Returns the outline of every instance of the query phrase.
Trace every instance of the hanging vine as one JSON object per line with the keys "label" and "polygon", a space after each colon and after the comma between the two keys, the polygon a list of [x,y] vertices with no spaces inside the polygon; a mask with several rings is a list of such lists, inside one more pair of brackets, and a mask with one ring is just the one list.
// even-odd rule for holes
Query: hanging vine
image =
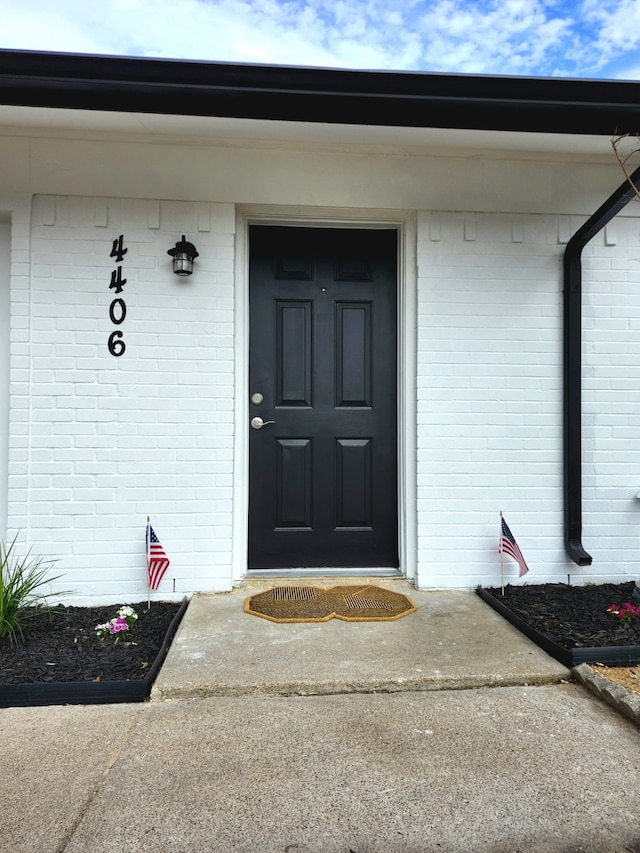
{"label": "hanging vine", "polygon": [[[640,188],[633,182],[629,169],[629,162],[635,155],[640,154],[640,134],[632,133],[626,133],[612,138],[611,142],[617,160],[628,182],[633,189],[638,199],[640,199]],[[632,146],[628,153],[623,150],[627,145],[629,141]]]}

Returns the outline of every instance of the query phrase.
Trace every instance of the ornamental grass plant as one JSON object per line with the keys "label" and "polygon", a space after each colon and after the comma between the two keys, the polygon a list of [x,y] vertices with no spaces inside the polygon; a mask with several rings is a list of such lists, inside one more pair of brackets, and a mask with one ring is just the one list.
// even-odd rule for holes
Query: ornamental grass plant
{"label": "ornamental grass plant", "polygon": [[0,640],[6,637],[12,645],[16,645],[19,640],[24,641],[24,631],[46,604],[46,599],[41,590],[44,585],[59,578],[60,575],[49,577],[49,572],[52,562],[40,557],[31,557],[31,547],[23,557],[16,556],[15,549],[17,539],[17,535],[8,547],[0,541]]}

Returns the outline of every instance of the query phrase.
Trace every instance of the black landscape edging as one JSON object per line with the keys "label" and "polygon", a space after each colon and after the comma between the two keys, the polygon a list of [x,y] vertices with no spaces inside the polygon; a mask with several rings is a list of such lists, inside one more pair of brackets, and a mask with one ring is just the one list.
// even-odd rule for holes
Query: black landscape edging
{"label": "black landscape edging", "polygon": [[533,627],[512,611],[485,589],[479,586],[476,591],[481,598],[508,621],[545,651],[569,669],[583,663],[600,663],[610,666],[632,666],[640,664],[640,645],[626,646],[591,647],[573,647],[569,649],[562,647]]}
{"label": "black landscape edging", "polygon": [[21,684],[0,684],[0,708],[76,704],[106,704],[144,702],[148,698],[155,680],[189,603],[188,599],[184,598],[180,607],[170,624],[160,649],[149,671],[144,679],[78,682],[48,682]]}

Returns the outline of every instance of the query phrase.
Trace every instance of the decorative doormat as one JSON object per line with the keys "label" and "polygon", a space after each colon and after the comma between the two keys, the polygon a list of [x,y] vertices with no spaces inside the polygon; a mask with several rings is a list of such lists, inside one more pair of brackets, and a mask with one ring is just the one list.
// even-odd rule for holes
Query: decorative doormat
{"label": "decorative doormat", "polygon": [[392,621],[414,612],[418,609],[409,598],[403,594],[370,585],[345,585],[326,588],[311,586],[279,586],[248,597],[244,606],[245,612],[276,622],[284,623],[307,622],[326,622],[334,617],[346,621]]}

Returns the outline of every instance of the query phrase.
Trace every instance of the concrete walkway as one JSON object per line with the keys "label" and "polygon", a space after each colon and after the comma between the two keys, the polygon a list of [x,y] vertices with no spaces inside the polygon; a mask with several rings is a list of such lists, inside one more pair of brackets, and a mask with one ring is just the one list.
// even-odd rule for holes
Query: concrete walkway
{"label": "concrete walkway", "polygon": [[421,609],[397,622],[277,625],[242,612],[246,589],[227,595],[194,598],[149,702],[143,705],[81,706],[0,710],[0,747],[5,772],[0,775],[0,852],[5,853],[91,853],[114,849],[160,853],[211,851],[254,853],[428,853],[432,851],[492,853],[551,853],[640,851],[640,733],[637,727],[569,679],[570,674],[513,629],[471,592],[408,592]]}

